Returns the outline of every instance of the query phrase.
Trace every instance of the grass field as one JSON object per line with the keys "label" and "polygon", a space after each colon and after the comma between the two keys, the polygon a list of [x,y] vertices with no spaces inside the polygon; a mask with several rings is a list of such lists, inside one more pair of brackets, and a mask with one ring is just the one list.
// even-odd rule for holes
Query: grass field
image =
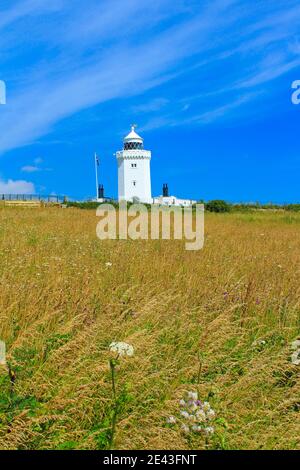
{"label": "grass field", "polygon": [[[114,447],[121,449],[300,449],[300,366],[292,365],[290,345],[300,334],[300,215],[277,212],[257,212],[242,214],[206,214],[205,247],[201,251],[187,252],[182,241],[98,241],[95,233],[97,221],[94,211],[74,209],[33,209],[1,208],[0,213],[0,255],[1,259],[0,292],[0,339],[6,341],[9,365],[15,374],[14,385],[4,366],[0,366],[0,449],[104,449],[109,447],[110,427],[114,406],[109,365],[110,353],[108,347],[112,341],[125,341],[134,346],[135,356],[121,359],[117,369],[117,393],[119,397],[119,408]],[[198,391],[201,399],[209,401],[217,415],[214,435],[207,439],[200,435],[183,434],[179,425],[165,424],[170,415],[178,416],[179,402],[185,391]]]}

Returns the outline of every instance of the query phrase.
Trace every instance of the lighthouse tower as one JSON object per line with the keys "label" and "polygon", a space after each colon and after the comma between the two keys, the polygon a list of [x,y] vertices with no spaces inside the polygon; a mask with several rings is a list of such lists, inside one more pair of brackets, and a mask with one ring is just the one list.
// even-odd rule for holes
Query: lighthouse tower
{"label": "lighthouse tower", "polygon": [[136,126],[132,126],[131,131],[124,139],[124,145],[123,150],[117,152],[116,154],[118,165],[118,195],[119,201],[123,200],[133,202],[152,203],[151,190],[150,162],[151,158],[151,151],[144,150],[143,145],[143,140],[135,131]]}

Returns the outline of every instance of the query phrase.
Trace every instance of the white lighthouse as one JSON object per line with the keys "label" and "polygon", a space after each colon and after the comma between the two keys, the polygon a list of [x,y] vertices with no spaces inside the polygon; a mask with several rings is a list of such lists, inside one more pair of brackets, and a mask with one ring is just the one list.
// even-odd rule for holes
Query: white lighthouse
{"label": "white lighthouse", "polygon": [[133,202],[152,203],[151,190],[150,162],[151,158],[151,151],[144,150],[143,145],[143,140],[135,131],[136,126],[132,126],[131,131],[124,139],[124,145],[123,150],[117,152],[116,154],[118,165],[118,197],[119,201],[123,200]]}

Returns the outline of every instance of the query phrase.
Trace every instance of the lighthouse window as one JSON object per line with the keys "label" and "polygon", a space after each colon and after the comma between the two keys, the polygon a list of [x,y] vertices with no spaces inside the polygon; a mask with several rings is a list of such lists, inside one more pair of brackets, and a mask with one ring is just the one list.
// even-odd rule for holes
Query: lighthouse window
{"label": "lighthouse window", "polygon": [[127,150],[137,150],[135,149],[142,150],[143,148],[143,144],[138,142],[126,142],[124,145],[124,149]]}
{"label": "lighthouse window", "polygon": [[136,181],[133,181],[133,186],[136,186]]}
{"label": "lighthouse window", "polygon": [[132,163],[131,166],[133,168],[137,168],[137,164],[136,163]]}

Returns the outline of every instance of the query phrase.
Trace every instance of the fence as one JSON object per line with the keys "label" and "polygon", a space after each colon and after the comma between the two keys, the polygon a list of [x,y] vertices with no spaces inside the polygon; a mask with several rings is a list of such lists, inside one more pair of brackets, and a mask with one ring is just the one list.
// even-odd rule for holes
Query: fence
{"label": "fence", "polygon": [[58,203],[62,203],[64,202],[66,198],[65,196],[53,195],[39,195],[33,194],[35,195],[27,194],[2,194],[1,196],[1,200],[4,201],[37,201],[35,202],[41,201],[51,203],[52,202]]}

